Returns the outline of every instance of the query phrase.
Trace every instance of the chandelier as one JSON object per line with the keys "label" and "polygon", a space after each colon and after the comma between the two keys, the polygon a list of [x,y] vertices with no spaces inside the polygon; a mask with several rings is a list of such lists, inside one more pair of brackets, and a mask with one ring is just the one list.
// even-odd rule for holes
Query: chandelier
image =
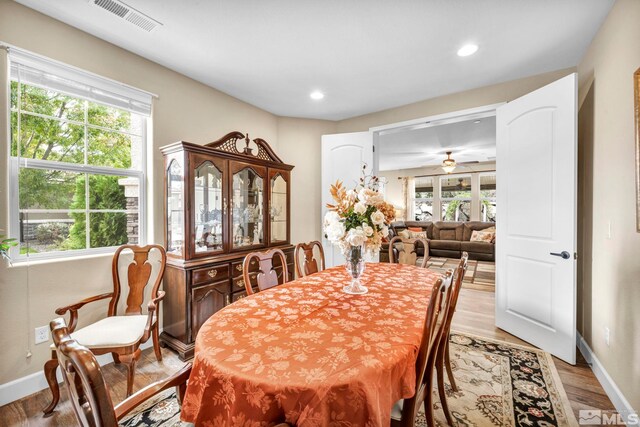
{"label": "chandelier", "polygon": [[446,152],[447,156],[447,157],[442,163],[442,169],[448,174],[452,173],[456,167],[456,161],[453,159],[451,157],[452,152],[448,151],[450,152]]}

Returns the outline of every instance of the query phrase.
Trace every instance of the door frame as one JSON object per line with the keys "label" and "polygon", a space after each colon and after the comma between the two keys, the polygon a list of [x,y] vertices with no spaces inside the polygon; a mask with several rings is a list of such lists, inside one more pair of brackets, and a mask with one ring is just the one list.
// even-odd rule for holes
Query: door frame
{"label": "door frame", "polygon": [[379,172],[379,139],[380,135],[413,130],[460,122],[469,120],[478,119],[495,116],[497,108],[507,103],[506,101],[467,109],[460,110],[398,122],[369,128],[369,132],[373,133],[373,146],[374,148],[372,173],[376,176]]}

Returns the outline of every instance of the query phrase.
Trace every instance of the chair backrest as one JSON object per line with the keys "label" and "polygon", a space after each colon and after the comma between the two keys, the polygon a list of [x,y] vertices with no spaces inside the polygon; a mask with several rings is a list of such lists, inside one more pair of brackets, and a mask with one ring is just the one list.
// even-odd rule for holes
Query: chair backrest
{"label": "chair backrest", "polygon": [[[308,243],[299,243],[295,248],[294,254],[297,277],[302,277],[319,272],[325,269],[325,258],[322,244],[318,241],[313,241]],[[314,248],[318,248],[318,259],[314,255]],[[301,260],[301,254],[304,254],[304,260]],[[318,264],[318,260],[320,261],[320,267]]]}
{"label": "chair backrest", "polygon": [[462,285],[468,266],[468,253],[464,251],[457,267],[455,270],[453,278],[453,283],[451,289],[451,296],[443,330],[443,340],[448,339],[451,329],[452,319],[456,309],[458,299]]}
{"label": "chair backrest", "polygon": [[[164,247],[153,244],[141,247],[136,245],[122,245],[116,251],[113,258],[112,267],[114,290],[114,295],[109,305],[109,316],[117,315],[117,307],[122,289],[123,281],[126,285],[128,291],[127,295],[125,314],[142,314],[142,308],[145,298],[145,289],[152,282],[151,298],[157,298],[158,290],[164,274],[166,263],[166,253]],[[156,251],[160,254],[153,259],[149,256]]]}
{"label": "chair backrest", "polygon": [[67,326],[62,318],[57,318],[50,322],[50,327],[57,355],[63,378],[69,392],[69,397],[73,408],[80,425],[94,427],[112,427],[118,424],[113,404],[99,365],[93,353],[85,347],[82,346],[70,337]]}
{"label": "chair backrest", "polygon": [[[392,238],[389,244],[389,262],[392,263],[415,265],[418,257],[416,248],[419,243],[424,247],[424,253],[420,267],[425,268],[427,264],[427,252],[428,244],[425,239],[420,238],[414,239],[403,239],[397,235],[396,237]],[[398,253],[396,257],[396,252]]]}
{"label": "chair backrest", "polygon": [[[243,264],[243,277],[247,294],[249,295],[253,294],[250,273],[250,266],[253,259],[258,259],[258,273],[256,277],[258,288],[261,291],[271,288],[288,281],[288,272],[286,258],[281,249],[272,249],[265,252],[253,252],[248,254],[245,258]],[[276,255],[280,258],[282,269],[282,282],[280,283],[277,271],[274,269],[273,260]]]}
{"label": "chair backrest", "polygon": [[435,360],[435,352],[442,334],[451,295],[452,272],[451,269],[433,285],[425,319],[425,325],[416,363],[416,394],[426,375],[431,375]]}

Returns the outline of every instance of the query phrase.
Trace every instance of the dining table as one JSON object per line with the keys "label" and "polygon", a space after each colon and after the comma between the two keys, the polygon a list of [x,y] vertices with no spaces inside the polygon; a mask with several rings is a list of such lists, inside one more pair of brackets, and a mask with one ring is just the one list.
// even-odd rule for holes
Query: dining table
{"label": "dining table", "polygon": [[267,427],[283,422],[296,426],[385,427],[389,425],[391,410],[396,401],[414,396],[416,377],[415,364],[423,332],[427,307],[433,285],[440,276],[439,272],[410,265],[385,263],[367,263],[361,281],[370,290],[364,295],[348,295],[341,290],[352,279],[343,266],[333,267],[254,294],[227,306],[210,317],[200,329],[196,338],[193,365],[182,406],[181,419],[199,426],[218,426]]}

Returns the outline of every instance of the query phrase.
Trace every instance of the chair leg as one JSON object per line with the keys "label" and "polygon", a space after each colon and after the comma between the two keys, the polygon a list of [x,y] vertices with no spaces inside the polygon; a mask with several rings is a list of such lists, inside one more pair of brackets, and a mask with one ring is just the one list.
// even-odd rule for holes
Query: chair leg
{"label": "chair leg", "polygon": [[120,355],[119,357],[122,363],[126,364],[127,370],[127,392],[126,397],[130,397],[133,391],[133,387],[135,372],[136,363],[139,358],[141,353],[140,349],[137,349],[134,353],[125,355]]}
{"label": "chair leg", "polygon": [[434,427],[436,426],[434,418],[433,407],[433,371],[431,370],[425,377],[425,387],[424,406],[426,422],[428,427]]}
{"label": "chair leg", "polygon": [[159,339],[158,324],[156,323],[152,329],[152,336],[154,352],[156,357],[157,361],[162,361],[162,353],[161,351]]}
{"label": "chair leg", "polygon": [[56,370],[59,364],[58,363],[57,357],[46,362],[44,366],[44,374],[52,394],[52,401],[43,411],[45,417],[51,416],[53,412],[59,401],[60,397],[60,392],[59,387],[56,376]]}
{"label": "chair leg", "polygon": [[450,359],[449,346],[450,348],[449,340],[446,340],[445,345],[444,359],[444,363],[447,373],[450,385],[451,385],[452,389],[454,392],[458,392],[458,389],[453,375],[452,370]]}
{"label": "chair leg", "polygon": [[449,410],[447,401],[446,396],[444,384],[444,374],[443,369],[442,362],[441,358],[438,358],[436,366],[437,380],[437,384],[438,388],[439,396],[444,414],[446,419],[449,426],[453,426],[453,422],[452,417]]}

